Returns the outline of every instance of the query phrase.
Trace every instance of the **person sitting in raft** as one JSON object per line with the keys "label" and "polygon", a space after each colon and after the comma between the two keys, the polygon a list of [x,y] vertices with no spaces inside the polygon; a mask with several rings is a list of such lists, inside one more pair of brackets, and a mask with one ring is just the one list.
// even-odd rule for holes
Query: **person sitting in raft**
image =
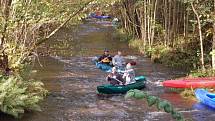
{"label": "person sitting in raft", "polygon": [[125,60],[123,56],[122,57],[122,52],[120,51],[118,51],[117,55],[114,56],[112,61],[113,65],[119,69],[123,69],[125,65]]}
{"label": "person sitting in raft", "polygon": [[105,64],[111,65],[112,58],[111,55],[110,55],[108,50],[106,49],[105,48],[104,53],[103,55],[99,57],[98,61]]}
{"label": "person sitting in raft", "polygon": [[113,66],[112,71],[107,77],[106,80],[110,82],[111,85],[124,85],[125,83],[125,82],[122,77],[122,75],[120,75],[117,71],[116,67],[114,67]]}
{"label": "person sitting in raft", "polygon": [[136,82],[135,77],[135,73],[133,68],[132,67],[131,63],[128,63],[126,66],[126,68],[123,75],[123,79],[125,79],[126,83],[125,81],[125,85],[129,84],[134,83]]}

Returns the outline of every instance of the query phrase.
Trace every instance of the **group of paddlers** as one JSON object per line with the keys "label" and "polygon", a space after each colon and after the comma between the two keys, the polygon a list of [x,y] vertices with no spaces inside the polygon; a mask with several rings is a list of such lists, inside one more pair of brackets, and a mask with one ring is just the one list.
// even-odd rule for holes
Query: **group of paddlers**
{"label": "group of paddlers", "polygon": [[113,66],[112,70],[108,75],[106,78],[106,80],[110,82],[110,84],[115,85],[125,85],[133,83],[135,83],[135,73],[133,67],[133,65],[137,64],[134,62],[132,62],[126,63],[121,51],[118,51],[117,55],[116,55],[113,57],[110,55],[108,50],[106,48],[104,51],[104,54],[98,58],[98,60],[100,63],[107,64]]}

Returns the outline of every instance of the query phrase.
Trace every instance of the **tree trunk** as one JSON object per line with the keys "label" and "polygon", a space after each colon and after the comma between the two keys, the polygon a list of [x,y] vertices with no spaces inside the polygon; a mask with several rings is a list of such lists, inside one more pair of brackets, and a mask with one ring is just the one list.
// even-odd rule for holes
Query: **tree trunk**
{"label": "tree trunk", "polygon": [[2,37],[0,39],[0,46],[3,46],[5,40],[7,28],[8,26],[8,20],[10,13],[10,8],[12,1],[13,0],[5,0],[4,2],[3,0],[3,5],[0,7],[3,7],[3,11],[1,12],[3,12],[3,16],[5,20],[4,23],[2,34]]}
{"label": "tree trunk", "polygon": [[[188,10],[189,11],[184,11],[184,36],[185,42],[187,40],[188,32],[188,27],[189,19],[189,15],[190,11]],[[186,10],[186,7],[184,7],[184,10]]]}
{"label": "tree trunk", "polygon": [[165,23],[165,35],[164,40],[165,38],[164,42],[165,40],[164,45],[167,46],[168,36],[168,30],[167,32],[168,28],[168,13],[167,15],[168,11],[167,13],[168,5],[168,4],[167,0],[164,0],[164,5],[165,3],[164,8],[164,17],[165,21],[164,19]]}
{"label": "tree trunk", "polygon": [[171,11],[172,7],[172,0],[169,0],[168,3],[169,3],[168,14],[168,32],[167,30],[168,34],[167,40],[168,39],[167,41],[167,45],[170,45],[171,41],[171,26],[172,18],[171,20],[172,16],[172,9]]}
{"label": "tree trunk", "polygon": [[145,38],[144,43],[145,48],[147,45],[147,4],[145,0],[144,3],[144,40]]}
{"label": "tree trunk", "polygon": [[[212,69],[215,70],[215,21],[214,19],[213,26],[213,39],[212,52]],[[213,14],[215,18],[215,0],[214,1],[214,7]]]}
{"label": "tree trunk", "polygon": [[196,16],[197,21],[198,25],[199,33],[200,44],[201,50],[201,67],[204,72],[205,70],[204,57],[203,43],[202,30],[201,28],[200,17],[198,14],[198,13],[195,8],[193,3],[191,3],[192,9]]}
{"label": "tree trunk", "polygon": [[148,39],[148,43],[150,49],[151,47],[151,31],[150,33],[151,29],[151,10],[150,6],[151,0],[148,0],[147,7],[147,32],[148,36],[147,34]]}
{"label": "tree trunk", "polygon": [[213,24],[213,39],[212,52],[212,69],[215,70],[215,21]]}
{"label": "tree trunk", "polygon": [[157,2],[159,1],[155,0],[153,13],[153,17],[152,28],[151,43],[152,46],[154,42],[155,26],[157,25],[155,25],[156,23],[156,16],[157,6]]}
{"label": "tree trunk", "polygon": [[[175,39],[176,25],[176,21],[177,23],[176,19],[179,17],[176,17],[177,12],[176,14],[177,11],[175,10],[177,9],[176,6],[177,8],[176,4],[176,0],[172,0],[173,7],[172,18],[173,22],[172,23],[171,36],[172,34],[171,39],[171,46],[174,47]],[[178,16],[179,15],[177,15],[177,16]]]}

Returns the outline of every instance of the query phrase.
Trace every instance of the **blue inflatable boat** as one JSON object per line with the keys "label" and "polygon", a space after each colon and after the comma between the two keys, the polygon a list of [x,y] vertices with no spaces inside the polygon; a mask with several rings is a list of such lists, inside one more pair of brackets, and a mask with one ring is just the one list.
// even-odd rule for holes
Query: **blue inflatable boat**
{"label": "blue inflatable boat", "polygon": [[[99,62],[98,61],[98,56],[97,56],[93,58],[92,61],[96,66],[96,68],[100,69],[105,72],[111,72],[113,67],[113,66]],[[117,72],[122,73],[123,73],[125,69],[123,68],[119,68],[121,69],[117,69]]]}
{"label": "blue inflatable boat", "polygon": [[101,69],[103,71],[107,72],[111,72],[112,70],[112,66],[110,65],[97,62],[95,62],[97,68]]}
{"label": "blue inflatable boat", "polygon": [[206,105],[215,109],[215,94],[213,93],[211,93],[207,91],[204,89],[199,89],[195,90],[195,95],[198,100],[202,103]]}
{"label": "blue inflatable boat", "polygon": [[112,17],[108,16],[102,16],[96,15],[91,17],[94,17],[92,18],[103,19],[110,19]]}

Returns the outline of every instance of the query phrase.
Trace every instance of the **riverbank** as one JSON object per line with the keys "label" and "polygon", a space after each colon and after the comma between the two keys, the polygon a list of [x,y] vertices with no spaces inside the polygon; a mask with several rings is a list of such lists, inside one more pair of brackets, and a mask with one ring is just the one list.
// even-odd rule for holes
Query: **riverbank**
{"label": "riverbank", "polygon": [[[129,42],[129,46],[138,50],[140,53],[149,58],[155,63],[163,64],[169,67],[179,69],[186,71],[187,71],[187,76],[192,77],[210,77],[215,76],[215,70],[211,69],[210,61],[211,63],[211,61],[208,54],[207,66],[206,70],[204,70],[200,69],[200,66],[198,52],[195,51],[198,51],[194,49],[195,47],[192,50],[191,48],[187,49],[186,48],[188,47],[180,48],[175,48],[167,47],[161,44],[162,45],[157,45],[150,47],[152,48],[146,47],[144,47],[144,41],[139,39],[130,39]],[[126,36],[125,34],[121,34],[121,36]],[[124,37],[121,39],[127,38],[131,38],[129,37]]]}
{"label": "riverbank", "polygon": [[175,49],[167,47],[160,45],[155,46],[152,48],[146,48],[145,52],[142,47],[143,46],[140,41],[142,40],[130,40],[129,43],[130,46],[137,49],[143,54],[150,58],[154,63],[158,63],[166,65],[166,66],[178,69],[186,70],[188,72],[187,75],[193,77],[210,77],[215,76],[215,70],[210,69],[212,68],[208,64],[208,68],[205,70],[198,69],[199,59],[194,55],[190,54],[187,52],[188,50],[181,51],[180,49]]}

